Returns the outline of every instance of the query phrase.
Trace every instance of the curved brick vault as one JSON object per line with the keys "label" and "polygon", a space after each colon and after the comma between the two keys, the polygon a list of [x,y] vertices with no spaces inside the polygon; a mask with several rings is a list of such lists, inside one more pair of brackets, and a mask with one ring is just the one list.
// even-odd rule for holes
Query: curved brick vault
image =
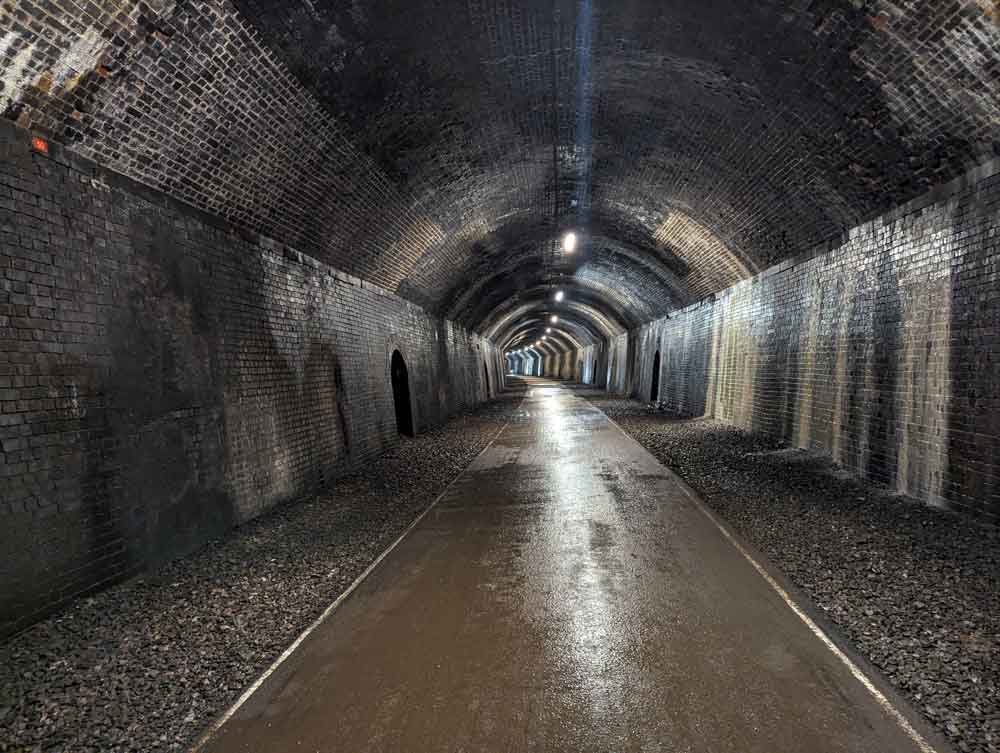
{"label": "curved brick vault", "polygon": [[[28,13],[23,2],[0,6],[0,54],[4,67],[0,106],[6,116],[142,182],[265,234],[515,347],[535,336],[557,288],[567,290],[566,332],[554,340],[561,349],[635,326],[714,292],[830,237],[998,153],[1000,130],[1000,29],[992,0],[817,0],[742,2],[731,0],[596,0],[424,2],[376,0],[235,0],[84,3],[55,0]],[[559,239],[570,228],[581,234],[581,248],[570,258],[559,252]]]}

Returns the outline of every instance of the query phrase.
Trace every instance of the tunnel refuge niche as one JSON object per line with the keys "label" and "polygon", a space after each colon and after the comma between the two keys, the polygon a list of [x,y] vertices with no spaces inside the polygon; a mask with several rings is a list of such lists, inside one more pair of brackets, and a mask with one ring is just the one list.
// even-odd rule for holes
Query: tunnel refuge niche
{"label": "tunnel refuge niche", "polygon": [[657,402],[659,395],[660,360],[660,352],[656,351],[653,359],[652,374],[652,379],[650,393],[650,398],[651,402]]}
{"label": "tunnel refuge niche", "polygon": [[397,429],[400,434],[413,437],[414,433],[407,366],[400,352],[397,350],[392,353],[390,369]]}
{"label": "tunnel refuge niche", "polygon": [[491,396],[492,392],[492,387],[490,381],[489,371],[487,363],[484,361],[483,365],[484,373],[484,383],[486,395],[487,399]]}

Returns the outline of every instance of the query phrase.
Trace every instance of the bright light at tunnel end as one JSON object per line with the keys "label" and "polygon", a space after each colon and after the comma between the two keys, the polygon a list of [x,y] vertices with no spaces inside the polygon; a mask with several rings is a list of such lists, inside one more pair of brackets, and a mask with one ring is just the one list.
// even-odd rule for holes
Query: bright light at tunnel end
{"label": "bright light at tunnel end", "polygon": [[563,247],[566,252],[571,254],[575,251],[577,243],[576,233],[570,232],[563,237]]}

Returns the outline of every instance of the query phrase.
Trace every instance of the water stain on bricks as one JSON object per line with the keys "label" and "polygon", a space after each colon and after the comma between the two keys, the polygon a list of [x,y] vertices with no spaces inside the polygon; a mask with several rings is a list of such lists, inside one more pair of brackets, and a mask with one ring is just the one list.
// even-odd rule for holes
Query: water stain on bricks
{"label": "water stain on bricks", "polygon": [[946,220],[962,230],[952,254],[941,254],[940,264],[950,260],[951,303],[949,348],[950,380],[946,438],[936,437],[934,441],[947,443],[947,464],[941,497],[974,507],[986,502],[988,512],[1000,516],[1000,360],[1000,296],[1000,267],[997,262],[996,197],[1000,189],[1000,181],[995,177],[962,191]]}
{"label": "water stain on bricks", "polygon": [[[413,357],[411,379],[422,427],[430,427],[479,400],[481,355],[497,360],[494,346],[459,326],[443,322],[385,291],[365,286],[296,251],[288,253],[254,233],[232,233],[226,224],[82,162],[36,161],[27,138],[10,138],[0,129],[6,154],[0,174],[3,185],[30,186],[14,208],[17,229],[45,228],[47,242],[74,250],[42,258],[33,251],[3,245],[3,258],[45,265],[44,277],[11,280],[27,323],[30,305],[60,312],[61,326],[41,330],[47,352],[12,356],[34,372],[58,383],[37,396],[27,388],[18,392],[60,470],[59,480],[6,464],[20,510],[0,528],[0,543],[10,554],[0,578],[11,598],[4,601],[0,632],[7,632],[87,590],[179,556],[268,509],[330,483],[397,441],[383,355],[369,346],[392,333]],[[45,214],[37,211],[37,196],[59,195],[73,185],[73,199]],[[29,286],[41,283],[53,292],[29,297]],[[439,378],[448,389],[435,396],[431,383]]]}
{"label": "water stain on bricks", "polygon": [[709,415],[767,433],[793,445],[827,450],[850,471],[925,501],[994,517],[1000,508],[996,411],[991,410],[1000,382],[994,342],[997,336],[995,246],[989,232],[996,220],[997,179],[971,177],[894,214],[859,226],[830,250],[819,249],[795,265],[781,265],[722,293],[710,304],[700,303],[642,327],[628,349],[631,391],[642,394],[649,389],[648,365],[654,351],[661,348],[668,367],[660,390],[668,410],[679,415]]}
{"label": "water stain on bricks", "polygon": [[347,416],[347,411],[348,397],[344,391],[346,386],[344,380],[342,368],[340,361],[334,353],[333,358],[333,375],[338,424],[345,452],[349,455],[351,451],[350,438]]}

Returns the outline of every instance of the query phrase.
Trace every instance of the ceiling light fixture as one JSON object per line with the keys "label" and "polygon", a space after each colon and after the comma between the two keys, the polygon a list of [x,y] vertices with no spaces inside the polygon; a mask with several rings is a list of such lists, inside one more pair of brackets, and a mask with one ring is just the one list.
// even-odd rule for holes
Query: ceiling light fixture
{"label": "ceiling light fixture", "polygon": [[558,321],[558,316],[556,315],[552,315],[550,319],[551,324],[556,324]]}
{"label": "ceiling light fixture", "polygon": [[563,248],[569,255],[575,251],[577,243],[576,233],[570,232],[563,237]]}
{"label": "ceiling light fixture", "polygon": [[560,290],[555,293],[555,300],[556,302],[560,302],[564,299],[564,295],[563,291]]}

